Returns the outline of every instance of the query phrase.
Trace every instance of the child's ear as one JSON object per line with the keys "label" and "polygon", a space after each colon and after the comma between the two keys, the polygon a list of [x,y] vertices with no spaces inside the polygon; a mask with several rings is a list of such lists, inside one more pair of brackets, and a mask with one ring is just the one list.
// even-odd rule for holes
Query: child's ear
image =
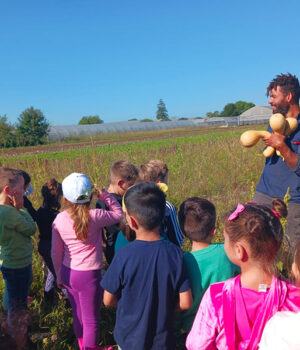
{"label": "child's ear", "polygon": [[118,187],[120,187],[120,188],[124,189],[124,181],[121,179],[120,178],[117,182]]}
{"label": "child's ear", "polygon": [[128,216],[130,221],[130,225],[132,229],[136,229],[138,228],[138,224],[135,218],[131,216]]}
{"label": "child's ear", "polygon": [[215,227],[211,232],[211,237],[214,237],[216,233],[217,229]]}
{"label": "child's ear", "polygon": [[8,185],[4,187],[3,191],[5,194],[6,195],[11,195],[11,190],[10,185],[9,187]]}
{"label": "child's ear", "polygon": [[248,255],[247,251],[243,245],[244,244],[242,244],[238,242],[235,245],[235,249],[237,258],[242,262],[246,262],[248,259]]}

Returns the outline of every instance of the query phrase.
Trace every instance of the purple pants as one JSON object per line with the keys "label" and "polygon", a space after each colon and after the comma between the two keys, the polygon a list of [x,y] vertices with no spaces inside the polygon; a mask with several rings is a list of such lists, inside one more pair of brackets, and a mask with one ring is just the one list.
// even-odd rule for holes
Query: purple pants
{"label": "purple pants", "polygon": [[100,310],[103,294],[100,286],[101,276],[101,270],[81,271],[71,269],[63,265],[61,271],[62,282],[69,293],[69,300],[71,304],[74,322],[73,325],[75,335],[77,339],[83,338],[83,348],[85,349],[92,348],[98,345],[99,340],[100,320]]}

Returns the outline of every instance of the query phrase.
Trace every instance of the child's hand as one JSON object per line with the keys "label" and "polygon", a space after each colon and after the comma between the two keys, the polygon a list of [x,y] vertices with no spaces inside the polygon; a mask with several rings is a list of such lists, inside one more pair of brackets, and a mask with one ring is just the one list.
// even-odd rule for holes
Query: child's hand
{"label": "child's hand", "polygon": [[97,193],[99,197],[102,196],[103,193],[105,189],[101,187],[100,187],[96,184],[94,184],[94,188]]}
{"label": "child's hand", "polygon": [[23,193],[19,191],[15,190],[14,190],[12,194],[12,195],[9,196],[10,201],[11,205],[15,207],[15,208],[19,210],[24,208],[24,202]]}

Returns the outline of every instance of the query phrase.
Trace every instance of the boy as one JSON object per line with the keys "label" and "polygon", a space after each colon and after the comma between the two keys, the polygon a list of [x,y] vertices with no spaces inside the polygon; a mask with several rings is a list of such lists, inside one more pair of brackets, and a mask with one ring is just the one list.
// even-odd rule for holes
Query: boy
{"label": "boy", "polygon": [[[127,189],[134,184],[137,178],[138,174],[138,170],[134,165],[129,162],[124,160],[120,160],[113,163],[110,169],[110,184],[108,188],[108,192],[112,194],[121,206],[122,202],[122,198]],[[107,263],[110,264],[114,256],[114,249],[117,236],[119,231],[120,231],[119,224],[116,224],[105,228],[106,234],[106,247],[104,251]],[[103,201],[98,200],[96,204],[96,208],[104,209],[108,210]]]}
{"label": "boy", "polygon": [[130,244],[123,247],[117,252],[113,261],[101,282],[104,292],[103,303],[108,306],[117,306],[117,314],[114,335],[115,339],[122,350],[175,350],[175,338],[173,334],[173,323],[174,311],[176,306],[181,310],[185,310],[191,307],[192,301],[189,283],[184,269],[182,252],[179,248],[167,241],[160,239],[159,230],[165,211],[165,194],[152,182],[143,182],[134,186],[127,191],[124,197],[125,214],[128,224],[136,233],[136,240]]}
{"label": "boy", "polygon": [[240,268],[230,262],[224,251],[224,244],[213,244],[211,243],[216,230],[215,226],[216,220],[216,213],[215,206],[208,200],[197,197],[192,197],[184,201],[180,206],[178,214],[179,223],[183,233],[191,242],[192,247],[190,252],[184,253],[184,260],[190,281],[193,298],[193,306],[188,310],[181,313],[181,321],[184,332],[189,332],[191,328],[201,300],[204,293],[209,286],[213,283],[220,282],[235,276],[240,273]]}
{"label": "boy", "polygon": [[[183,242],[183,236],[177,221],[177,215],[176,208],[170,202],[166,201],[165,215],[160,230],[160,235],[180,247]],[[149,160],[149,161],[141,165],[139,171],[139,177],[140,181],[151,181],[157,183],[168,183],[168,168],[166,164],[160,160]]]}
{"label": "boy", "polygon": [[0,169],[0,262],[1,270],[6,287],[8,298],[8,310],[9,332],[14,334],[15,338],[22,335],[19,329],[13,329],[12,320],[14,315],[19,310],[23,310],[27,308],[27,296],[32,279],[32,270],[31,266],[32,258],[32,245],[31,236],[36,232],[36,226],[32,218],[24,208],[24,203],[23,199],[24,191],[24,179],[20,171],[13,169],[2,167]]}

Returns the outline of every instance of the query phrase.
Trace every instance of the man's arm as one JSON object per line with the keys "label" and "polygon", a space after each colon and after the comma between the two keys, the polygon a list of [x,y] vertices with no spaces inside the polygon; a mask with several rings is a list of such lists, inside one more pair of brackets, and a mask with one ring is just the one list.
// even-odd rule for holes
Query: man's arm
{"label": "man's arm", "polygon": [[106,290],[104,290],[103,301],[104,305],[107,306],[117,307],[118,301],[117,297],[113,294],[110,293]]}
{"label": "man's arm", "polygon": [[268,138],[264,138],[265,143],[267,146],[271,146],[280,151],[281,155],[283,156],[284,160],[289,167],[294,170],[298,162],[298,154],[294,153],[287,145],[284,141],[285,140],[285,136],[273,133],[272,133],[270,137]]}

